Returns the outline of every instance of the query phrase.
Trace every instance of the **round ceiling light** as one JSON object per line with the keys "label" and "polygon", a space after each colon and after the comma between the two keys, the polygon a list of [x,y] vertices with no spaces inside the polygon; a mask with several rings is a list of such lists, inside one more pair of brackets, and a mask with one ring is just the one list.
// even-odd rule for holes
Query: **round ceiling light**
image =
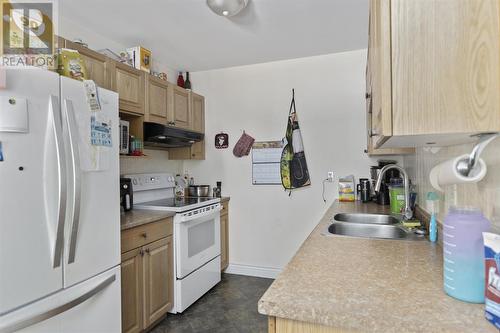
{"label": "round ceiling light", "polygon": [[230,17],[235,15],[242,11],[248,4],[248,0],[207,0],[206,2],[208,7],[215,13],[221,16]]}

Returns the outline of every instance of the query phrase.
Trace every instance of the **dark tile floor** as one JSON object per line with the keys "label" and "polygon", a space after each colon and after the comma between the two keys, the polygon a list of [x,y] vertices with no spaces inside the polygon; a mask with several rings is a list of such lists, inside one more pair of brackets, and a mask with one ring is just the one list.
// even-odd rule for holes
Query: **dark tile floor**
{"label": "dark tile floor", "polygon": [[228,332],[235,333],[262,333],[267,332],[267,317],[259,314],[257,310],[257,303],[260,298],[273,281],[269,279],[229,274],[223,274],[221,282],[181,314],[174,315],[170,314],[151,331],[153,333],[210,333],[224,333]]}

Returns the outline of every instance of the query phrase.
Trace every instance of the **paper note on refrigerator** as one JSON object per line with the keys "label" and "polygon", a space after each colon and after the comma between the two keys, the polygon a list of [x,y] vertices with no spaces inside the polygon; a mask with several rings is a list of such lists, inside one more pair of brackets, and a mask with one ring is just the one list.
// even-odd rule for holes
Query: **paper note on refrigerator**
{"label": "paper note on refrigerator", "polygon": [[100,119],[95,115],[91,115],[91,144],[95,146],[99,146],[112,147],[112,143],[111,126],[110,120],[104,119]]}
{"label": "paper note on refrigerator", "polygon": [[92,112],[101,111],[101,106],[99,98],[98,91],[97,87],[94,81],[90,80],[84,80],[84,86],[86,94],[87,102]]}

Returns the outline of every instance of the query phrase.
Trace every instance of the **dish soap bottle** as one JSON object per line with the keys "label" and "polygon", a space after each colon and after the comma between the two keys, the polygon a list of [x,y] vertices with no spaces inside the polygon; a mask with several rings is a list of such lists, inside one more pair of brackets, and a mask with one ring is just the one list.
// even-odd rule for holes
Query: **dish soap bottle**
{"label": "dish soap bottle", "polygon": [[436,216],[439,210],[439,196],[434,192],[428,192],[427,195],[427,199],[426,201],[427,205],[427,209],[431,216],[430,224],[429,229],[429,237],[431,242],[436,242],[437,240],[437,225]]}

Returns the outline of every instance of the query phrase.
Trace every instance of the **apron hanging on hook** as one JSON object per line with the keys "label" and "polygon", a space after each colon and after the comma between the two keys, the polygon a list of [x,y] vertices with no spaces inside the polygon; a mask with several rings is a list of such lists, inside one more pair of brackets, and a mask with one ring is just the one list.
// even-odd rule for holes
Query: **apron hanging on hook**
{"label": "apron hanging on hook", "polygon": [[295,92],[292,88],[292,99],[289,112],[285,137],[283,139],[284,146],[281,158],[281,167],[280,165],[282,184],[286,192],[290,190],[289,195],[291,195],[291,190],[311,185],[310,179],[305,156],[303,143],[296,110],[295,99]]}

